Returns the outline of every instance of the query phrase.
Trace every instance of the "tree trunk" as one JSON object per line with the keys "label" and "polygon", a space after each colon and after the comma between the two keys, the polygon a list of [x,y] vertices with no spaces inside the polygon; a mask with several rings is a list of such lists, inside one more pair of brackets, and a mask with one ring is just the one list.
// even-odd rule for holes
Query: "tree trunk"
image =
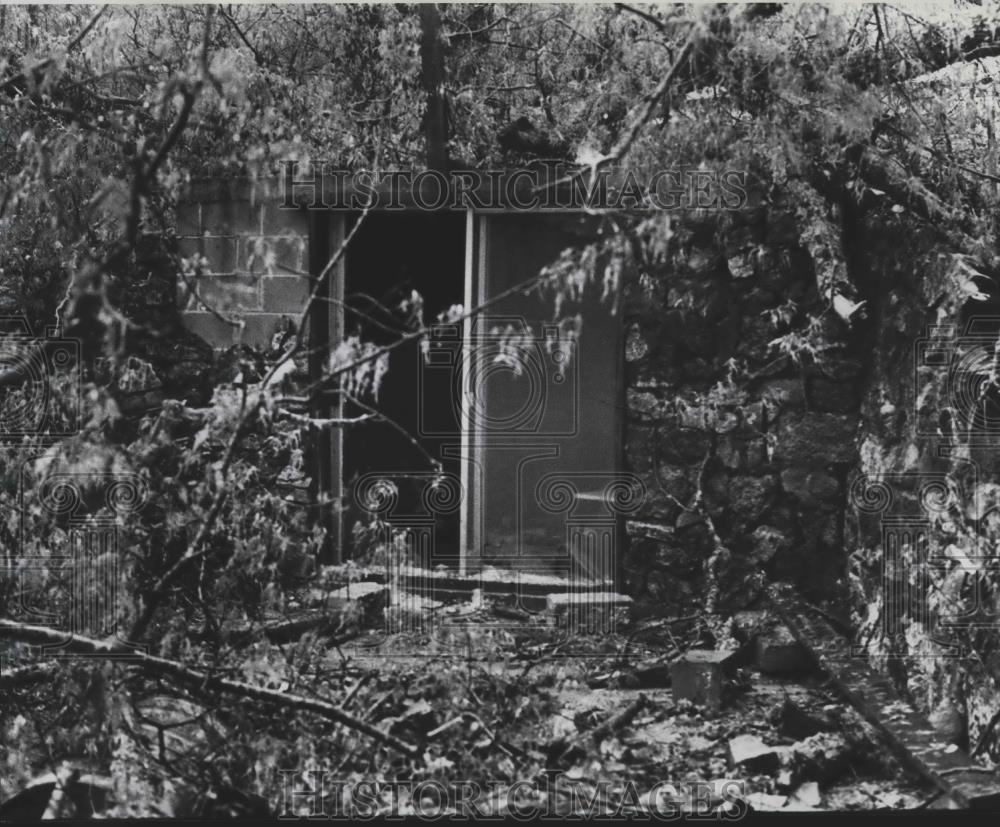
{"label": "tree trunk", "polygon": [[420,4],[421,46],[421,83],[427,95],[427,103],[423,122],[425,137],[426,164],[428,169],[446,172],[447,164],[447,144],[446,103],[444,93],[445,72],[440,13],[435,3]]}

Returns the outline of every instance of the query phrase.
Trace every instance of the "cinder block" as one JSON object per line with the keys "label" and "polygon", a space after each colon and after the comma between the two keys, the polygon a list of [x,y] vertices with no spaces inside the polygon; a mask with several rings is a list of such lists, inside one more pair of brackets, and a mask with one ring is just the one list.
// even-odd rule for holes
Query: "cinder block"
{"label": "cinder block", "polygon": [[176,214],[176,225],[175,229],[178,236],[197,236],[201,235],[201,205],[197,203],[185,203],[178,206]]}
{"label": "cinder block", "polygon": [[262,310],[260,283],[259,278],[248,278],[244,276],[230,276],[204,275],[190,281],[199,294],[197,298],[184,283],[181,289],[186,293],[185,310],[202,310],[210,308],[223,313]]}
{"label": "cinder block", "polygon": [[254,236],[240,239],[237,268],[242,272],[266,273],[280,275],[289,275],[304,274],[307,269],[307,248],[306,239],[295,236]]}
{"label": "cinder block", "polygon": [[267,235],[296,235],[304,237],[308,237],[309,225],[308,211],[302,209],[282,207],[280,201],[270,201],[263,205],[263,213],[262,234]]}
{"label": "cinder block", "polygon": [[734,652],[730,650],[692,650],[687,652],[671,665],[671,682],[674,701],[686,700],[711,709],[717,709],[721,706],[723,678]]}
{"label": "cinder block", "polygon": [[267,312],[286,313],[298,315],[306,307],[311,291],[311,283],[308,278],[297,276],[279,276],[269,275],[262,277],[262,309]]}
{"label": "cinder block", "polygon": [[757,635],[757,665],[761,672],[769,674],[785,674],[809,671],[813,667],[813,663],[804,647],[798,642],[786,627],[777,625]]}
{"label": "cinder block", "polygon": [[236,272],[237,254],[237,238],[230,236],[201,236],[192,246],[187,239],[182,239],[182,249],[194,248],[191,252],[183,253],[185,255],[197,254],[204,257],[207,262],[205,272],[213,274],[232,274]]}
{"label": "cinder block", "polygon": [[218,235],[260,235],[262,208],[261,204],[252,204],[247,200],[228,200],[219,202],[210,202],[201,204],[201,234]]}

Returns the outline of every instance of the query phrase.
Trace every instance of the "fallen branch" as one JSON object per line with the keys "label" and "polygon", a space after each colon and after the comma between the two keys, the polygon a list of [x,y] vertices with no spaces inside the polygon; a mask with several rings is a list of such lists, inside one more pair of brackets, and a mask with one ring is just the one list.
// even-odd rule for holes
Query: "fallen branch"
{"label": "fallen branch", "polygon": [[64,652],[96,658],[128,658],[123,665],[141,668],[149,674],[169,677],[193,690],[201,692],[212,690],[297,711],[311,712],[369,736],[375,740],[409,756],[419,756],[418,748],[366,722],[347,713],[339,707],[323,700],[307,698],[212,675],[203,671],[192,669],[180,663],[146,654],[113,639],[98,640],[41,626],[36,626],[0,618],[0,639],[14,640],[30,644],[58,647]]}
{"label": "fallen branch", "polygon": [[[589,741],[597,746],[606,737],[612,735],[630,724],[633,719],[643,710],[649,706],[649,698],[644,694],[640,694],[637,699],[622,711],[614,715],[596,727],[578,735],[567,743],[558,754],[558,760],[567,760],[575,750],[581,748]],[[557,743],[556,747],[563,746]]]}

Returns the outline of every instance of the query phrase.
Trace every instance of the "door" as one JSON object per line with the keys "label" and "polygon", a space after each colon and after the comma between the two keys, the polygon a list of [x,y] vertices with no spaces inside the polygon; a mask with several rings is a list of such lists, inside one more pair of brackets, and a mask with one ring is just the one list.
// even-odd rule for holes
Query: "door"
{"label": "door", "polygon": [[[621,362],[620,325],[610,306],[600,300],[600,287],[592,284],[578,301],[564,300],[557,321],[553,296],[513,289],[556,260],[562,250],[594,240],[594,220],[578,214],[512,214],[480,215],[472,228],[476,263],[466,306],[486,306],[484,314],[468,324],[468,360],[461,379],[462,417],[468,432],[467,473],[471,490],[466,564],[471,567],[493,565],[610,583],[615,580],[621,524],[613,504],[620,501]],[[579,328],[564,321],[579,316]]]}
{"label": "door", "polygon": [[[426,347],[410,346],[395,352],[374,406],[394,423],[372,422],[332,432],[319,463],[336,462],[320,479],[343,504],[331,526],[350,557],[352,528],[363,516],[366,486],[377,492],[386,481],[395,493],[385,521],[408,532],[421,563],[455,566],[463,573],[489,565],[610,583],[616,579],[622,495],[620,467],[622,346],[619,320],[592,289],[576,302],[565,300],[559,315],[583,320],[576,337],[554,318],[554,298],[512,289],[535,276],[566,248],[594,239],[594,220],[578,214],[455,214],[370,215],[320,297],[328,299],[321,311],[333,347],[355,331],[376,342],[394,322],[380,313],[416,291],[425,297],[424,317],[429,323],[455,303],[483,313],[434,325]],[[320,246],[314,266],[317,272],[350,225],[351,217],[337,214],[330,240]],[[337,413],[351,419],[366,411],[345,401],[339,395]],[[440,461],[441,475],[429,473],[428,459]]]}

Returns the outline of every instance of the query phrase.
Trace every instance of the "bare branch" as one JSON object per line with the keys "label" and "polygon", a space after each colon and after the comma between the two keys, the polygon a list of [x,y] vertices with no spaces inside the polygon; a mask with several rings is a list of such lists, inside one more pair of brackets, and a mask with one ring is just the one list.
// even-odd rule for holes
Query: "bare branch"
{"label": "bare branch", "polygon": [[36,645],[59,647],[61,651],[90,657],[121,660],[124,665],[138,667],[150,674],[169,677],[198,692],[212,690],[297,711],[311,712],[369,736],[375,740],[410,756],[417,756],[420,752],[417,748],[328,702],[255,686],[190,668],[181,663],[149,655],[114,639],[99,640],[42,626],[36,626],[0,618],[0,638]]}
{"label": "bare branch", "polygon": [[661,20],[653,15],[642,10],[624,3],[615,3],[616,8],[628,12],[641,18],[652,24],[660,31],[666,32],[667,28],[666,24]]}

